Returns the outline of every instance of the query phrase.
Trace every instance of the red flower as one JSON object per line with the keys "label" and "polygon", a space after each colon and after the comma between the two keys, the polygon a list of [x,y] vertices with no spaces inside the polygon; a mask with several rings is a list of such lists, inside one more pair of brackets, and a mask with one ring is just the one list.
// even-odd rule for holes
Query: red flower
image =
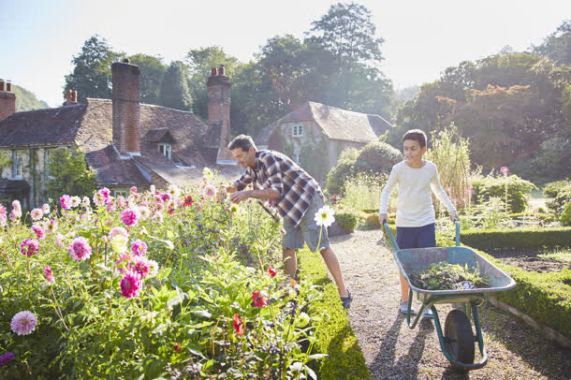
{"label": "red flower", "polygon": [[233,327],[237,335],[243,336],[244,334],[244,324],[242,320],[240,318],[239,314],[235,313],[233,317]]}
{"label": "red flower", "polygon": [[252,304],[254,307],[261,308],[267,305],[267,300],[258,289],[252,293]]}
{"label": "red flower", "polygon": [[187,195],[186,197],[185,195],[183,206],[185,207],[189,207],[193,205],[193,199],[191,195]]}
{"label": "red flower", "polygon": [[269,268],[268,266],[267,272],[271,278],[274,278],[276,276],[277,272],[274,268],[270,266]]}
{"label": "red flower", "polygon": [[182,346],[178,343],[175,343],[173,347],[174,351],[179,352],[183,351],[182,350]]}

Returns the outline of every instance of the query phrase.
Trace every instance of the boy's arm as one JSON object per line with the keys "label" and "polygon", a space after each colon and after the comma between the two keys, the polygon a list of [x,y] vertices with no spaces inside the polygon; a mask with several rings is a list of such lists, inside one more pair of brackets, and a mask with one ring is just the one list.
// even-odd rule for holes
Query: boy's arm
{"label": "boy's arm", "polygon": [[458,217],[457,212],[455,208],[442,186],[440,180],[437,167],[435,165],[435,171],[431,181],[431,188],[433,192],[438,198],[445,206],[449,212],[449,215],[452,220],[456,220]]}
{"label": "boy's arm", "polygon": [[389,177],[381,193],[380,199],[379,214],[379,220],[381,224],[388,222],[388,208],[389,204],[390,196],[394,187],[398,181],[397,171],[393,165]]}

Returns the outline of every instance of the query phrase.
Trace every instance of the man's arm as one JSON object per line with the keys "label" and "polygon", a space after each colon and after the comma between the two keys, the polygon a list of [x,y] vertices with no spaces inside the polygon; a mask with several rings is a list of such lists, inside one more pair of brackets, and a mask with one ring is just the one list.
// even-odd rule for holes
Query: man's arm
{"label": "man's arm", "polygon": [[230,196],[231,201],[235,203],[239,203],[248,199],[251,198],[263,200],[278,200],[280,197],[280,193],[276,190],[272,188],[268,188],[261,190],[250,190],[234,192]]}

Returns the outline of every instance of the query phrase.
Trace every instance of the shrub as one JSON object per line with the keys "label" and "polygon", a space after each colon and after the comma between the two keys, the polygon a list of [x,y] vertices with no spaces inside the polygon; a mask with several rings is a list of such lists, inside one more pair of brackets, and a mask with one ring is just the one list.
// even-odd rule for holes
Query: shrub
{"label": "shrub", "polygon": [[493,197],[497,197],[503,200],[508,206],[508,212],[523,212],[527,206],[527,194],[537,188],[534,184],[515,175],[505,176],[496,176],[491,175],[487,176],[473,176],[471,182],[474,195],[473,199],[475,204],[483,203]]}
{"label": "shrub", "polygon": [[386,180],[386,175],[372,175],[361,173],[349,178],[345,182],[343,196],[340,201],[343,208],[359,212],[366,209],[378,209],[381,190]]}
{"label": "shrub", "polygon": [[335,214],[335,220],[338,225],[345,231],[349,233],[353,232],[356,226],[357,222],[357,218],[355,214],[351,212],[340,212]]}
{"label": "shrub", "polygon": [[563,208],[563,210],[560,216],[560,223],[564,226],[571,226],[571,202],[567,202]]}
{"label": "shrub", "polygon": [[335,167],[327,174],[326,185],[326,189],[329,194],[343,194],[344,186],[346,179],[356,174],[355,161],[347,159],[343,159],[338,161]]}
{"label": "shrub", "polygon": [[544,188],[544,195],[547,197],[553,198],[552,200],[547,202],[547,206],[550,210],[556,214],[558,214],[563,211],[563,207],[566,203],[571,202],[571,181],[557,181],[549,184]]}

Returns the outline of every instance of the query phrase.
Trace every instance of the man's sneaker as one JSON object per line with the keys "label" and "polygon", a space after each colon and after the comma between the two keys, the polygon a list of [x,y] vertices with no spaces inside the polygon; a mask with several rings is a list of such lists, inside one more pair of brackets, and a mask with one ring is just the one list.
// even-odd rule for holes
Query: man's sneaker
{"label": "man's sneaker", "polygon": [[[403,301],[405,302],[401,302],[399,309],[400,309],[400,313],[405,314],[405,316],[408,312],[408,301]],[[415,315],[416,313],[416,311],[412,308],[411,307],[410,313],[411,315]]]}
{"label": "man's sneaker", "polygon": [[432,310],[427,308],[428,309],[425,309],[422,315],[422,318],[427,319],[432,319],[434,318],[434,314],[433,314]]}
{"label": "man's sneaker", "polygon": [[350,291],[348,289],[347,291],[348,295],[345,297],[341,297],[341,301],[345,309],[349,309],[352,301],[352,296]]}

